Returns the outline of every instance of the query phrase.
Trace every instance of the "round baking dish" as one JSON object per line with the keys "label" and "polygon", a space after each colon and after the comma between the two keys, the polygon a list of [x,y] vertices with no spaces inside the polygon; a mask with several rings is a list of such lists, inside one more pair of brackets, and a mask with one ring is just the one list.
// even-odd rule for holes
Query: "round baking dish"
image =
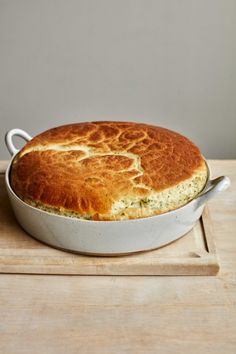
{"label": "round baking dish", "polygon": [[179,238],[192,229],[195,223],[200,217],[203,211],[206,202],[218,193],[227,189],[230,184],[229,177],[222,176],[210,181],[210,171],[208,174],[208,179],[204,189],[200,194],[187,204],[175,210],[162,214],[138,219],[115,221],[93,221],[58,215],[34,207],[21,200],[14,192],[11,187],[9,178],[13,159],[19,151],[13,144],[13,137],[18,136],[27,141],[31,140],[30,135],[21,129],[13,129],[6,134],[5,141],[12,158],[6,172],[5,178],[7,190],[16,218],[24,230],[37,239],[45,243],[54,247],[69,251],[93,255],[110,256],[114,256],[150,250],[163,246]]}

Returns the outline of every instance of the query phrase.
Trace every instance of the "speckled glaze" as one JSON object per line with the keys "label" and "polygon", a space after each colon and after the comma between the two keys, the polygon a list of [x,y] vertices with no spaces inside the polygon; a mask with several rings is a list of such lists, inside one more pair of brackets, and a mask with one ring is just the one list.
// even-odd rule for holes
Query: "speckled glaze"
{"label": "speckled glaze", "polygon": [[9,151],[13,157],[7,169],[5,177],[6,185],[11,204],[17,219],[22,228],[39,240],[52,246],[66,250],[81,253],[112,256],[137,252],[158,248],[175,240],[182,236],[192,229],[194,225],[201,215],[207,201],[219,192],[223,191],[229,187],[230,181],[228,177],[219,177],[213,180],[208,179],[207,183],[204,189],[197,197],[187,204],[182,207],[164,214],[140,219],[117,221],[95,221],[85,220],[53,214],[36,208],[29,205],[24,202],[15,194],[10,185],[9,181],[9,177],[12,161],[15,155],[18,151],[15,147],[12,140],[13,136],[18,136],[27,141],[32,138],[26,132],[20,129],[13,129],[7,133],[5,141]]}

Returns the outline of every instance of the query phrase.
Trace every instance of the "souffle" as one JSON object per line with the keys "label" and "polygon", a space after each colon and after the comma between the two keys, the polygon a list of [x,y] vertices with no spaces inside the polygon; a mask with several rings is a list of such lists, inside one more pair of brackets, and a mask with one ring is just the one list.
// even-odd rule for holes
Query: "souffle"
{"label": "souffle", "polygon": [[100,121],[65,125],[48,130],[34,137],[15,157],[12,166],[10,180],[12,188],[19,198],[30,205],[51,213],[87,220],[109,221],[144,218],[168,212],[183,206],[194,198],[204,189],[208,176],[208,169],[200,150],[187,138],[175,132],[161,127],[145,124],[130,122]]}

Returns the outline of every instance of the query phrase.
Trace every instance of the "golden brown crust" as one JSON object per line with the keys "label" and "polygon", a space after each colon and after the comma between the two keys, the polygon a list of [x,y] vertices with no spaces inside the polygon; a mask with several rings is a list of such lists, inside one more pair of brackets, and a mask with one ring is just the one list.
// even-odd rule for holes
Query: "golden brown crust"
{"label": "golden brown crust", "polygon": [[11,174],[11,183],[14,190],[19,197],[39,202],[49,206],[75,212],[83,216],[91,215],[93,219],[101,219],[103,214],[109,214],[114,203],[124,196],[128,195],[132,197],[141,196],[147,196],[153,192],[160,192],[190,178],[198,171],[206,169],[205,163],[198,148],[188,139],[179,134],[164,128],[145,124],[126,122],[92,122],[67,125],[51,129],[37,136],[25,146],[17,156],[13,164]]}

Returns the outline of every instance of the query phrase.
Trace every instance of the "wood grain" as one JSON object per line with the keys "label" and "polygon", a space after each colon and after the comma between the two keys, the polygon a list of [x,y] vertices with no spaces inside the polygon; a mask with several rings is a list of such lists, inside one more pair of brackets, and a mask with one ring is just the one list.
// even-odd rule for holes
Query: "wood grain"
{"label": "wood grain", "polygon": [[204,276],[200,277],[188,276],[177,277],[129,276],[120,277],[114,276],[82,276],[0,275],[0,353],[13,354],[42,354],[87,353],[96,354],[127,353],[202,354],[234,354],[236,350],[236,190],[236,161],[210,161],[214,176],[225,174],[231,178],[232,184],[231,188],[210,202],[209,208],[213,223],[213,235],[221,267],[219,274],[215,277]]}
{"label": "wood grain", "polygon": [[205,211],[202,217],[191,231],[186,235],[180,239],[166,246],[153,251],[119,257],[94,257],[70,253],[57,250],[37,241],[28,235],[17,223],[10,205],[4,182],[4,174],[0,172],[0,273],[56,274],[93,275],[214,275],[218,272],[219,267],[213,242],[213,236],[209,210]]}

